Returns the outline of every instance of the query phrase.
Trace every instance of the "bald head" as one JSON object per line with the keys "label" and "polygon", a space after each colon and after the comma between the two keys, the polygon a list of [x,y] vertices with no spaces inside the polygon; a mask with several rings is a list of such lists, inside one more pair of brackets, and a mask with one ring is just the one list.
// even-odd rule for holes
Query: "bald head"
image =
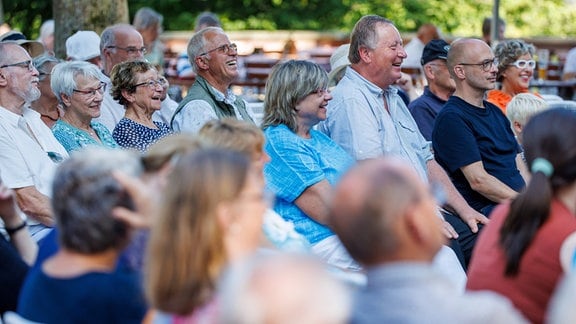
{"label": "bald head", "polygon": [[[386,260],[412,259],[417,260],[430,260],[443,242],[442,234],[435,211],[435,204],[425,185],[414,170],[405,161],[392,158],[382,158],[361,162],[347,173],[337,187],[335,197],[330,216],[330,224],[354,259],[366,265],[376,264]],[[428,225],[426,230],[421,224],[411,224],[416,216]],[[419,250],[420,246],[430,245]],[[425,236],[422,232],[429,231]]]}

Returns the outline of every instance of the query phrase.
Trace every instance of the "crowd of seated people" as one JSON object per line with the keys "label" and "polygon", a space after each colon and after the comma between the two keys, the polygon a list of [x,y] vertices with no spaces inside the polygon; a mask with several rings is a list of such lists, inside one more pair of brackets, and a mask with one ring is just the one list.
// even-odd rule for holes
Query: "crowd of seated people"
{"label": "crowd of seated people", "polygon": [[[576,142],[567,130],[576,129],[576,110],[549,107],[540,96],[526,93],[533,70],[533,46],[516,40],[502,42],[493,50],[481,39],[463,38],[449,45],[441,39],[424,44],[421,60],[429,86],[426,101],[435,98],[438,83],[443,81],[442,103],[425,139],[408,105],[418,101],[399,65],[408,57],[393,21],[372,14],[360,18],[352,30],[350,42],[336,51],[330,76],[320,64],[301,59],[276,63],[267,79],[262,122],[258,126],[246,100],[232,91],[233,80],[239,76],[238,50],[221,27],[200,28],[191,38],[186,51],[196,80],[180,103],[167,96],[169,86],[161,69],[143,58],[154,49],[163,17],[151,10],[141,10],[132,24],[109,25],[99,36],[86,30],[71,36],[69,60],[58,60],[41,43],[13,33],[0,42],[0,220],[0,313],[8,323],[14,318],[41,323],[87,322],[158,323],[268,323],[272,322],[333,323],[423,322],[440,323],[540,323],[567,318],[562,312],[575,297],[558,288],[573,270],[576,248]],[[506,93],[506,115],[490,100],[496,92]],[[99,49],[92,44],[95,35],[99,37]],[[97,50],[100,62],[92,61]]]}

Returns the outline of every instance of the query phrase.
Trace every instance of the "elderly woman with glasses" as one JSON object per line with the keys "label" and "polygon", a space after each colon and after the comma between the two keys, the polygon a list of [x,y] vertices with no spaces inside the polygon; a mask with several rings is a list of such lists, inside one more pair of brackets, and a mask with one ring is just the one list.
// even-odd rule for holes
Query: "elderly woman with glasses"
{"label": "elderly woman with glasses", "polygon": [[103,76],[98,67],[90,63],[82,61],[71,61],[57,64],[52,70],[50,87],[66,113],[54,124],[52,131],[57,140],[61,143],[68,152],[74,151],[90,145],[96,145],[114,148],[118,146],[105,126],[92,120],[100,116],[104,92],[106,88],[106,83],[102,82]]}
{"label": "elderly woman with glasses", "polygon": [[146,151],[148,147],[159,139],[172,133],[168,125],[158,121],[153,121],[152,114],[161,108],[163,85],[165,81],[151,64],[145,61],[129,61],[118,64],[112,69],[111,76],[112,87],[111,92],[113,98],[126,108],[124,116],[114,128],[113,137],[120,146],[126,148],[136,149],[142,152]]}
{"label": "elderly woman with glasses", "polygon": [[328,204],[336,181],[354,162],[353,158],[329,138],[312,127],[326,119],[326,107],[332,96],[326,88],[328,84],[328,74],[317,64],[306,61],[291,60],[274,66],[267,82],[264,108],[263,127],[266,138],[265,150],[272,160],[264,166],[264,172],[268,186],[277,195],[274,210],[288,221],[293,223],[296,231],[305,236],[312,246],[312,251],[330,264],[348,270],[358,270],[359,266],[350,258],[336,236],[327,225]]}
{"label": "elderly woman with glasses", "polygon": [[534,46],[521,40],[507,40],[498,44],[494,51],[498,64],[497,80],[501,88],[492,90],[487,93],[487,100],[496,105],[505,113],[507,105],[516,94],[528,92],[529,84],[534,72],[536,62],[533,60]]}
{"label": "elderly woman with glasses", "polygon": [[31,108],[37,111],[41,116],[42,121],[50,128],[52,128],[58,119],[65,114],[63,110],[50,86],[52,70],[56,64],[60,63],[60,60],[53,56],[47,54],[43,54],[34,58],[32,62],[34,66],[39,72],[39,80],[38,87],[40,90],[41,94],[40,98],[34,101],[30,104]]}

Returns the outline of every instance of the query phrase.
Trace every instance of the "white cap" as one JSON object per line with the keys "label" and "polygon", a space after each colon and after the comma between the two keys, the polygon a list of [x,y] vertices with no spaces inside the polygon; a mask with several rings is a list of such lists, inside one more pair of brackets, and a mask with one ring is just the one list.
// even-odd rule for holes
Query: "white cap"
{"label": "white cap", "polygon": [[66,43],[66,53],[69,58],[73,60],[81,61],[85,61],[91,59],[95,57],[100,56],[100,37],[96,32],[92,31],[79,31],[67,38]]}

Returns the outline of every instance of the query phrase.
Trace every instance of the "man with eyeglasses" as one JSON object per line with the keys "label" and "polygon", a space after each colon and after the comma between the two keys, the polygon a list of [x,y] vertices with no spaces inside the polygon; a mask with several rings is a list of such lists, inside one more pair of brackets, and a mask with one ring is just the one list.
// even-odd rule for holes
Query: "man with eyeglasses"
{"label": "man with eyeglasses", "polygon": [[485,100],[485,92],[495,88],[498,63],[490,47],[483,40],[473,39],[460,39],[451,44],[447,60],[449,71],[456,84],[456,90],[437,117],[432,135],[433,148],[439,163],[443,166],[462,195],[473,208],[487,216],[498,203],[513,198],[524,188],[528,173],[521,157],[521,151],[506,117],[497,106]]}
{"label": "man with eyeglasses", "polygon": [[[104,81],[107,85],[107,89],[111,89],[112,85],[110,79],[110,75],[113,67],[118,64],[123,62],[137,60],[143,60],[146,52],[141,34],[131,25],[127,24],[117,24],[108,27],[103,31],[100,37],[100,48],[102,60],[102,71],[106,78]],[[95,120],[105,125],[112,134],[115,127],[124,116],[125,108],[113,99],[109,91],[105,91],[103,101],[101,107],[101,116]],[[172,114],[175,109],[176,103],[167,96],[162,102],[160,111],[155,112],[153,116],[154,120],[162,121],[169,120]]]}
{"label": "man with eyeglasses", "polygon": [[[26,214],[30,232],[37,241],[47,234],[54,221],[50,202],[52,178],[58,162],[68,157],[67,152],[55,138],[50,130],[41,119],[39,113],[30,108],[30,103],[40,97],[39,82],[39,73],[33,65],[30,56],[24,48],[15,43],[9,42],[0,42],[0,99],[0,167],[4,184],[15,191],[18,205],[22,211]],[[6,228],[8,233],[16,229]]]}
{"label": "man with eyeglasses", "polygon": [[229,87],[238,76],[238,66],[237,62],[238,56],[236,44],[230,43],[229,38],[220,27],[207,27],[196,33],[189,41],[187,51],[196,76],[195,82],[188,91],[187,95],[180,103],[171,121],[171,125],[174,131],[197,133],[204,123],[212,119],[233,118],[254,122],[253,118],[249,113],[246,102],[241,98],[236,96]]}
{"label": "man with eyeglasses", "polygon": [[420,131],[426,140],[431,141],[431,136],[434,123],[436,116],[441,110],[448,99],[455,90],[455,83],[451,78],[447,68],[446,61],[448,51],[450,47],[448,43],[441,39],[431,40],[432,41],[425,45],[421,58],[421,62],[424,74],[427,81],[427,85],[424,89],[424,93],[408,105],[408,108],[418,126]]}
{"label": "man with eyeglasses", "polygon": [[445,233],[457,254],[465,267],[471,255],[479,224],[488,222],[487,218],[469,206],[452,184],[446,173],[436,162],[430,143],[421,134],[417,125],[406,106],[392,85],[401,77],[401,65],[406,56],[400,34],[391,21],[375,15],[361,17],[352,31],[349,56],[352,65],[347,67],[344,76],[332,92],[334,98],[328,104],[327,119],[320,124],[320,129],[359,161],[384,156],[398,156],[406,160],[418,173],[423,180],[440,183],[444,187],[447,194],[447,205],[441,211],[444,218]]}

